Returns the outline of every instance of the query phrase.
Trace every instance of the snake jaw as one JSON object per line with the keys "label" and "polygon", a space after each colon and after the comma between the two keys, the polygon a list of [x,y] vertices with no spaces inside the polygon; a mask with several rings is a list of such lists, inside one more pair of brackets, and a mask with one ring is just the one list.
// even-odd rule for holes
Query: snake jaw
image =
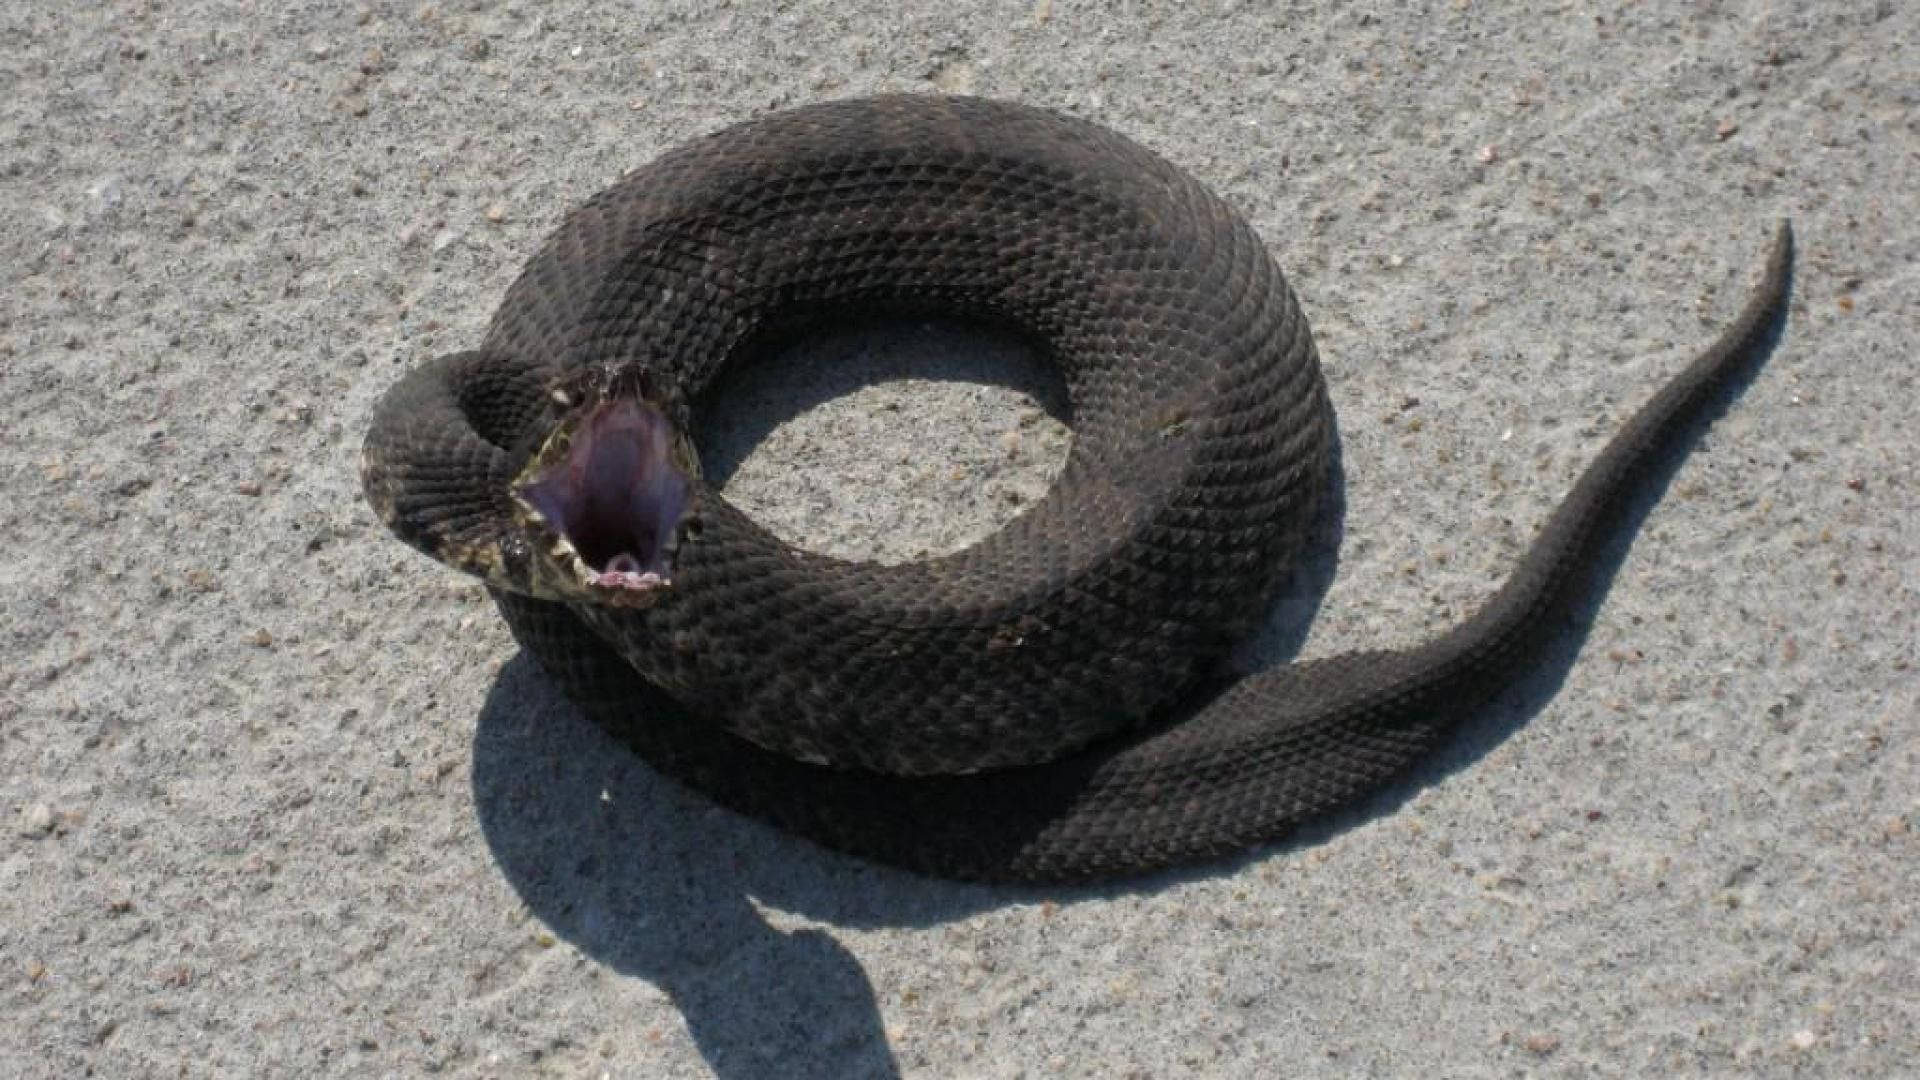
{"label": "snake jaw", "polygon": [[673,557],[678,547],[680,528],[691,500],[690,470],[679,461],[681,445],[666,414],[643,399],[625,396],[597,401],[560,426],[513,484],[513,494],[524,525],[545,539],[554,564],[576,593],[582,586],[602,601],[627,606],[649,605],[671,582]]}

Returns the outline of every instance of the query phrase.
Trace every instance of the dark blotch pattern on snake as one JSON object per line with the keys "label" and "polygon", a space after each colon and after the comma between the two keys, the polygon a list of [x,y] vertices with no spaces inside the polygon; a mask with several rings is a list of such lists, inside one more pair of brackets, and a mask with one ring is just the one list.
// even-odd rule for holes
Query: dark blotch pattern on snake
{"label": "dark blotch pattern on snake", "polygon": [[[1328,484],[1331,414],[1308,326],[1289,288],[1245,219],[1179,169],[1106,128],[1042,110],[969,98],[893,97],[828,103],[770,115],[690,143],[631,174],[569,215],[513,285],[479,348],[422,364],[383,397],[364,445],[363,482],[371,505],[402,540],[485,580],[518,640],[570,697],[656,767],[730,807],[834,847],[942,877],[1067,881],[1122,876],[1244,849],[1388,783],[1507,682],[1552,633],[1641,472],[1760,349],[1786,294],[1792,240],[1783,223],[1762,286],[1730,329],[1624,425],[1544,526],[1507,582],[1472,617],[1424,644],[1287,665],[1237,679],[1217,675],[1220,656],[1264,616]],[[994,536],[953,555],[895,567],[845,561],[794,550],[745,517],[702,481],[688,432],[718,372],[823,323],[934,313],[1014,330],[1063,374],[1076,436],[1052,491]]]}

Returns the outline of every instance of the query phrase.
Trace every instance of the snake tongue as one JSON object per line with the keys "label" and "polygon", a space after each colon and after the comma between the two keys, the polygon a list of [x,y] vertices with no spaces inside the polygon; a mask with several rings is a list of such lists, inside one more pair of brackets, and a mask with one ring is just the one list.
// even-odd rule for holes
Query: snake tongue
{"label": "snake tongue", "polygon": [[596,404],[577,424],[563,454],[540,469],[517,489],[522,500],[567,541],[586,568],[588,584],[605,589],[648,591],[669,584],[676,527],[688,503],[688,479],[670,460],[671,424],[657,408],[631,397]]}

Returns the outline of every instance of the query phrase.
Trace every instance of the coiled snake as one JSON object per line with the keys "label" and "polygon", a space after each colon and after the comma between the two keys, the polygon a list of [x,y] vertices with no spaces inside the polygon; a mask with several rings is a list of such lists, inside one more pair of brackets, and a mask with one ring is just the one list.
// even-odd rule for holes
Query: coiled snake
{"label": "coiled snake", "polygon": [[[1236,678],[1218,674],[1217,659],[1265,613],[1328,483],[1331,415],[1308,326],[1284,279],[1243,217],[1168,162],[1101,126],[1028,107],[974,99],[907,96],[832,102],[769,115],[693,142],[636,171],[571,214],[513,283],[480,348],[422,364],[385,393],[364,444],[363,485],[375,512],[409,545],[485,580],[518,640],[572,698],[658,768],[729,806],[835,847],[943,877],[1064,881],[1120,876],[1242,849],[1382,786],[1505,683],[1552,628],[1642,470],[1760,346],[1786,294],[1792,240],[1783,223],[1761,287],[1731,328],[1624,425],[1547,522],[1507,582],[1469,619],[1418,647],[1347,654]],[[931,312],[1014,329],[1062,372],[1073,414],[1074,444],[1053,489],[996,535],[953,555],[891,567],[795,551],[703,484],[688,432],[718,371],[818,323]]]}

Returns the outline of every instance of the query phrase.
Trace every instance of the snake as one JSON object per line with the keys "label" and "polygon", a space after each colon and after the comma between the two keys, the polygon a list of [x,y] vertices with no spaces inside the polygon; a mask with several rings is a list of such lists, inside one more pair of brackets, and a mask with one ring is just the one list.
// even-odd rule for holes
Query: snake
{"label": "snake", "polygon": [[[838,851],[941,879],[1051,883],[1115,880],[1246,853],[1391,785],[1532,664],[1581,595],[1604,545],[1622,532],[1639,479],[1697,429],[1772,340],[1789,291],[1793,233],[1781,220],[1760,284],[1731,324],[1618,428],[1539,529],[1508,576],[1474,612],[1423,641],[1241,671],[1223,658],[1266,617],[1326,501],[1333,471],[1334,413],[1303,309],[1248,219],[1188,173],[1134,140],[1086,119],[1006,100],[913,94],[821,102],[760,115],[671,149],[570,211],[512,283],[478,346],[417,362],[374,405],[360,456],[361,487],[374,513],[402,542],[482,582],[518,644],[567,698],[655,769],[723,806]],[[701,472],[697,436],[721,374],[827,328],[928,316],[1014,335],[1061,376],[1072,440],[1053,485],[995,533],[958,551],[901,563],[827,557],[784,542],[728,501]]]}

